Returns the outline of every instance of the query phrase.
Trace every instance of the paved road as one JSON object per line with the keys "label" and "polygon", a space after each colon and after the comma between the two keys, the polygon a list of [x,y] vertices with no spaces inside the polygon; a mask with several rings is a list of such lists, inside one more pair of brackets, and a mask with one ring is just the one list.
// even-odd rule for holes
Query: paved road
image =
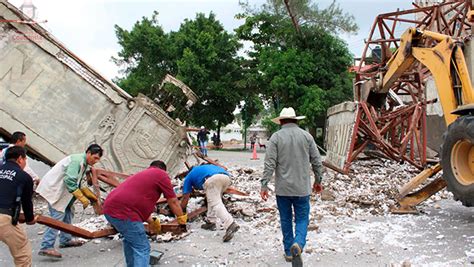
{"label": "paved road", "polygon": [[[439,202],[441,209],[436,209],[429,206],[424,208],[426,213],[419,215],[394,215],[351,218],[345,217],[324,217],[319,224],[319,231],[309,231],[307,247],[312,248],[304,254],[304,259],[308,266],[388,266],[392,263],[401,264],[406,259],[416,266],[464,266],[469,264],[466,259],[465,252],[474,248],[474,208],[467,208],[451,200],[444,200]],[[238,219],[242,227],[231,242],[223,244],[221,240],[223,231],[209,232],[199,228],[200,222],[190,223],[191,233],[181,240],[168,243],[152,243],[152,248],[165,252],[159,265],[175,266],[290,266],[283,260],[280,245],[282,241],[278,227],[271,227],[256,229],[250,224]],[[26,228],[33,246],[33,258],[34,266],[124,266],[121,242],[107,238],[99,239],[95,242],[89,242],[82,247],[61,250],[64,256],[63,260],[51,260],[36,256],[41,240],[44,226],[37,225]],[[219,152],[211,151],[209,156],[219,159],[222,164],[253,167],[264,163],[250,160],[251,153],[245,152]],[[0,244],[0,266],[12,266],[8,250],[4,244]],[[261,222],[271,225],[278,225],[278,222]]]}

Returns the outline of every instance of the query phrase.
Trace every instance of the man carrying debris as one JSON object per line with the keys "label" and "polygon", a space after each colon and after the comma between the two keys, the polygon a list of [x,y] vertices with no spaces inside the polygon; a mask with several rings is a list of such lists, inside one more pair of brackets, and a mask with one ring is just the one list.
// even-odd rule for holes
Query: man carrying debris
{"label": "man carrying debris", "polygon": [[183,210],[186,210],[187,204],[193,189],[204,190],[207,200],[207,222],[201,226],[203,229],[212,230],[216,230],[216,221],[218,217],[227,231],[223,237],[223,241],[226,242],[230,241],[233,237],[235,232],[240,228],[234,221],[233,217],[227,210],[222,201],[222,195],[227,188],[231,185],[231,181],[229,173],[221,167],[210,164],[195,166],[189,172],[184,179],[183,190],[183,196],[181,202],[181,206]]}
{"label": "man carrying debris", "polygon": [[17,224],[20,211],[22,207],[25,217],[26,223],[31,225],[35,223],[33,212],[33,204],[32,200],[33,190],[33,179],[23,169],[26,165],[26,152],[24,148],[19,146],[11,146],[5,154],[6,163],[0,167],[0,241],[4,242],[9,248],[11,254],[14,259],[15,266],[28,267],[32,265],[32,253],[31,246],[26,233],[24,229]]}
{"label": "man carrying debris", "polygon": [[[282,110],[279,117],[273,119],[272,121],[282,125],[281,129],[272,135],[267,145],[264,167],[263,177],[261,181],[261,198],[266,201],[269,195],[268,190],[268,184],[275,171],[275,189],[277,204],[280,215],[280,219],[283,237],[283,242],[286,261],[291,261],[293,266],[303,266],[301,254],[306,242],[307,229],[309,222],[310,202],[311,188],[315,192],[321,192],[322,165],[321,158],[313,138],[309,133],[298,127],[297,121],[306,118],[303,116],[296,116],[294,109],[290,107]],[[311,187],[311,178],[309,171],[309,165],[310,163],[315,175],[315,181]],[[295,226],[295,231],[293,231],[293,210],[294,208]]]}
{"label": "man carrying debris", "polygon": [[[3,149],[0,158],[2,162],[2,164],[0,164],[1,165],[6,163],[6,159],[5,154],[9,147],[15,146],[19,146],[24,148],[27,142],[26,135],[25,133],[18,131],[12,134],[11,142],[9,146],[7,148]],[[26,172],[31,176],[35,184],[39,184],[39,176],[30,168],[28,163],[27,162],[24,171]]]}
{"label": "man carrying debris", "polygon": [[[47,172],[41,181],[36,191],[48,202],[48,207],[52,218],[68,224],[71,224],[74,213],[73,204],[77,198],[82,204],[84,209],[92,202],[97,201],[97,198],[87,186],[85,179],[87,171],[100,160],[103,154],[103,150],[98,144],[92,144],[87,149],[85,153],[71,155],[63,159],[53,166],[51,170]],[[48,228],[44,234],[39,255],[57,258],[62,258],[62,254],[53,248],[58,234],[58,230],[52,228]],[[78,240],[73,240],[71,235],[61,231],[59,248],[76,247],[84,244]]]}
{"label": "man carrying debris", "polygon": [[148,221],[150,233],[159,233],[161,229],[159,218],[152,218],[151,215],[155,208],[156,203],[159,199],[161,194],[163,194],[172,212],[177,216],[178,224],[185,225],[187,221],[187,215],[182,211],[178,200],[174,191],[169,177],[166,171],[166,166],[164,162],[160,161],[153,161],[149,168],[134,175],[128,178],[110,193],[105,200],[103,207],[104,214],[106,218],[123,237],[123,247],[126,263],[128,267],[149,267],[150,246],[143,223]]}

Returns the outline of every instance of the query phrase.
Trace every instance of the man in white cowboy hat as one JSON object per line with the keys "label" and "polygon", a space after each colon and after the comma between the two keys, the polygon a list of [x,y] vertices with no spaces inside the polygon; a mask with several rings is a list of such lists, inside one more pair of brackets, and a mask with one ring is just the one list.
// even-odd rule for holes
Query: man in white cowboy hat
{"label": "man in white cowboy hat", "polygon": [[[283,237],[283,242],[286,261],[292,262],[292,266],[303,266],[301,254],[306,242],[307,228],[309,223],[310,197],[312,191],[318,193],[322,191],[321,181],[322,175],[322,165],[321,158],[314,140],[312,136],[304,130],[298,127],[297,122],[306,116],[296,116],[294,109],[290,107],[282,110],[279,117],[272,119],[273,122],[281,125],[281,129],[272,135],[267,145],[264,167],[263,177],[261,180],[261,198],[266,201],[269,195],[268,190],[268,184],[275,171],[275,189],[277,204],[280,215],[280,219]],[[316,177],[312,186],[311,184],[311,177],[309,171],[310,164]],[[293,211],[294,209],[295,226],[293,231]]]}

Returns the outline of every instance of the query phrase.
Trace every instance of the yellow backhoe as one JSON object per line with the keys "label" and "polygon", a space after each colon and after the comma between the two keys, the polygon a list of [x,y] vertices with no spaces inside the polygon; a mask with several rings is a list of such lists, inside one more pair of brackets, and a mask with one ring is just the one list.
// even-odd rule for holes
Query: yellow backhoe
{"label": "yellow backhoe", "polygon": [[[461,45],[449,36],[433,32],[410,28],[402,35],[399,48],[388,62],[386,67],[386,71],[376,89],[377,93],[387,93],[395,81],[406,71],[418,62],[427,68],[431,73],[436,85],[448,130],[444,133],[443,144],[440,151],[441,164],[428,169],[416,177],[401,190],[401,197],[400,204],[405,212],[445,186],[454,194],[455,199],[459,200],[466,206],[474,206],[474,94],[466,62]],[[442,169],[444,182],[438,180],[416,194],[407,195],[409,192],[435,173]],[[430,47],[426,47],[425,43],[431,43]]]}

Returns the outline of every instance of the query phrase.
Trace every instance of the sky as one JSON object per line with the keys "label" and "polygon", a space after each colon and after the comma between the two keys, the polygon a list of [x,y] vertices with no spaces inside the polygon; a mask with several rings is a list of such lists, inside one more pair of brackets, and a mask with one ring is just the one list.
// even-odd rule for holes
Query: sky
{"label": "sky", "polygon": [[[37,7],[36,21],[48,20],[40,24],[62,42],[65,46],[104,76],[110,80],[119,75],[119,69],[111,60],[111,56],[116,56],[120,49],[115,34],[114,25],[118,25],[125,29],[130,30],[135,22],[139,21],[143,17],[151,17],[154,10],[159,12],[158,20],[165,31],[177,31],[180,25],[186,18],[193,19],[198,11],[207,14],[212,11],[223,25],[226,30],[231,32],[244,22],[236,19],[234,15],[242,11],[238,4],[238,0],[141,0],[134,1],[130,0],[89,0],[75,1],[53,0],[32,0],[33,4]],[[340,37],[346,41],[350,50],[356,57],[360,56],[364,47],[363,39],[367,37],[373,22],[378,14],[411,8],[411,1],[405,0],[337,0],[340,6],[347,12],[354,16],[359,27],[359,33],[353,35],[341,34]],[[319,7],[323,8],[329,5],[333,0],[317,0]],[[261,6],[266,0],[250,0],[251,5]],[[10,0],[9,2],[19,7],[25,0]]]}

